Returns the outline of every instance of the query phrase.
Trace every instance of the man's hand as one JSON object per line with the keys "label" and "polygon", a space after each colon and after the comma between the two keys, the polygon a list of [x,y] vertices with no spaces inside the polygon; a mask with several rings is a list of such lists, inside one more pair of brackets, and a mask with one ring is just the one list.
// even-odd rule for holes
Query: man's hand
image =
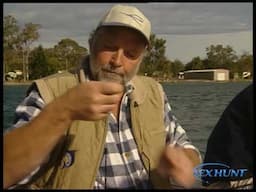
{"label": "man's hand", "polygon": [[122,85],[117,83],[111,82],[105,82],[91,81],[89,82],[84,82],[66,92],[66,93],[59,98],[60,105],[63,105],[63,109],[68,112],[69,116],[71,120],[98,120],[103,118],[107,116],[109,112],[118,106],[121,100],[123,93],[124,89]]}
{"label": "man's hand", "polygon": [[[195,178],[193,174],[193,168],[196,166],[194,165],[200,162],[198,157],[198,161],[196,162],[190,158],[192,153],[193,154],[192,156],[197,156],[196,152],[195,152],[191,149],[184,149],[184,148],[177,145],[174,146],[168,146],[165,148],[161,157],[159,165],[157,170],[161,176],[165,178],[169,178],[173,179],[176,183],[186,188],[190,188],[195,182]],[[186,150],[190,150],[189,152]]]}

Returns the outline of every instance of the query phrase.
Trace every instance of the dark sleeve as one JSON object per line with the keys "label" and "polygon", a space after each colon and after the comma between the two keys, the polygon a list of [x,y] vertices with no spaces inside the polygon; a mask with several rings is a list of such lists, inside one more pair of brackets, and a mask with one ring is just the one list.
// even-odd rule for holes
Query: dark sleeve
{"label": "dark sleeve", "polygon": [[[204,163],[223,163],[227,165],[232,169],[249,169],[244,179],[252,176],[253,168],[253,137],[254,133],[253,126],[253,85],[251,84],[243,90],[232,100],[224,111],[212,132],[208,140]],[[237,178],[228,177],[230,178],[221,178],[223,180],[237,180]],[[207,178],[208,182],[214,181],[220,178],[212,179],[214,178]]]}

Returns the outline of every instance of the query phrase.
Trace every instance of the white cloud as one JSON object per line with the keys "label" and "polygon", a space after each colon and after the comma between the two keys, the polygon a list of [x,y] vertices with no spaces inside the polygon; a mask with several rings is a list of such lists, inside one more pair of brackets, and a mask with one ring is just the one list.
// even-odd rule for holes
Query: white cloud
{"label": "white cloud", "polygon": [[252,53],[253,46],[252,45],[253,39],[253,35],[252,31],[247,31],[243,32],[229,33],[217,34],[195,35],[160,35],[159,37],[166,39],[167,43],[166,54],[170,60],[178,59],[185,63],[191,61],[193,57],[200,56],[201,59],[204,59],[206,56],[206,47],[213,45],[221,44],[224,46],[230,45],[236,53],[237,55],[241,55],[242,53],[247,52]]}
{"label": "white cloud", "polygon": [[[253,3],[245,3],[124,3],[127,4],[135,5],[151,20],[152,26],[152,32],[161,37],[166,37],[167,43],[168,56],[186,61],[193,55],[203,55],[205,48],[210,42],[229,43],[239,50],[252,51],[252,15]],[[87,47],[87,39],[90,33],[97,25],[99,20],[114,3],[21,3],[4,3],[4,16],[10,14],[16,18],[21,26],[29,22],[41,24],[40,34],[41,36],[37,44],[42,44],[45,48],[55,44],[63,38],[71,38],[79,42],[79,44]]]}

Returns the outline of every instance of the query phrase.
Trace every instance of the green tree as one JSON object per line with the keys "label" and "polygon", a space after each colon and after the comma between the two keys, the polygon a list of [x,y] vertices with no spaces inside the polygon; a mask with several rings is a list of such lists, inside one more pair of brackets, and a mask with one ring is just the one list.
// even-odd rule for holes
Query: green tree
{"label": "green tree", "polygon": [[155,34],[151,34],[150,39],[150,46],[141,64],[140,70],[139,73],[142,74],[146,74],[150,76],[159,76],[165,74],[169,74],[170,65],[170,61],[166,58],[165,54],[166,46],[165,47],[166,42],[167,41],[161,38],[157,38]]}
{"label": "green tree", "polygon": [[179,60],[178,59],[174,60],[171,64],[171,66],[170,70],[173,78],[177,78],[179,73],[179,72],[184,70],[184,64]]}
{"label": "green tree", "polygon": [[55,58],[56,56],[61,63],[62,63],[62,68],[59,70],[67,70],[72,67],[77,66],[80,62],[81,57],[87,55],[88,53],[87,49],[83,47],[79,46],[77,42],[71,39],[67,39],[69,38],[65,39],[62,39],[58,44],[54,46]]}
{"label": "green tree", "polygon": [[41,78],[50,74],[49,66],[42,46],[40,44],[39,47],[35,49],[31,52],[31,56],[30,69],[30,79],[34,79]]}
{"label": "green tree", "polygon": [[211,46],[206,48],[206,52],[209,68],[222,68],[231,69],[232,67],[232,63],[233,65],[235,61],[236,63],[237,57],[232,47],[228,45],[225,47],[224,48],[221,44],[215,46],[213,45],[209,45]]}
{"label": "green tree", "polygon": [[212,46],[206,48],[207,62],[207,68],[220,68],[229,69],[230,71],[230,78],[231,76],[231,79],[236,71],[237,66],[236,65],[237,58],[238,58],[234,51],[232,47],[228,45],[225,47],[224,48],[221,44],[214,46],[215,45],[210,45]]}
{"label": "green tree", "polygon": [[5,15],[3,22],[4,20],[3,32],[4,30],[4,48],[10,48],[14,49],[17,42],[18,35],[19,29],[19,27],[16,18],[10,15],[6,16]]}
{"label": "green tree", "polygon": [[3,57],[4,66],[3,64],[4,72],[4,73],[16,69],[11,65],[13,64],[17,54],[16,47],[18,37],[19,29],[18,24],[16,18],[10,15],[6,16],[5,16],[3,20],[3,41],[4,39],[3,45],[4,51],[3,49],[3,53],[4,59]]}
{"label": "green tree", "polygon": [[52,74],[57,72],[62,69],[63,65],[62,67],[61,59],[60,61],[56,55],[55,50],[54,48],[46,48],[48,49],[44,49],[44,52],[47,59],[47,62],[49,66],[49,70],[51,71],[50,73]]}
{"label": "green tree", "polygon": [[243,53],[239,59],[238,58],[237,65],[237,71],[239,74],[241,76],[243,72],[251,72],[252,75],[253,73],[253,57],[252,55],[247,53]]}
{"label": "green tree", "polygon": [[202,60],[201,60],[199,56],[195,57],[194,57],[191,61],[186,64],[185,69],[186,70],[191,70],[200,69],[204,69],[204,64]]}
{"label": "green tree", "polygon": [[28,80],[29,78],[29,61],[28,61],[32,43],[37,40],[40,36],[38,31],[41,26],[39,24],[27,23],[20,33],[19,36],[19,40],[20,44],[19,45],[22,52],[23,63],[23,67],[24,81]]}

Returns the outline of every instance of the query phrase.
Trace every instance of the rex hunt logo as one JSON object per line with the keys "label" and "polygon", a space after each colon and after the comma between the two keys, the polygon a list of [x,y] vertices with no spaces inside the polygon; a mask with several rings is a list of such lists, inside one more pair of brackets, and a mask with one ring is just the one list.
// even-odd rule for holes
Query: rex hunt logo
{"label": "rex hunt logo", "polygon": [[208,183],[207,178],[220,178],[237,177],[237,178],[241,177],[241,178],[245,176],[245,175],[248,170],[246,169],[231,169],[229,166],[222,163],[203,163],[194,168],[194,175],[197,179],[206,183]]}

